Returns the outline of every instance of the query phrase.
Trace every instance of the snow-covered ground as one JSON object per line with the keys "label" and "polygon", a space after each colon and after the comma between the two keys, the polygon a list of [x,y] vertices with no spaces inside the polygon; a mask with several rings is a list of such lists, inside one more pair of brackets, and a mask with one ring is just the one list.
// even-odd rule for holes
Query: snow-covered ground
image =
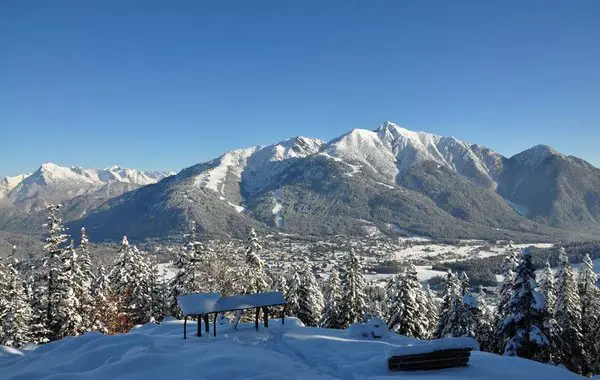
{"label": "snow-covered ground", "polygon": [[95,380],[210,379],[377,379],[396,377],[407,380],[454,379],[485,379],[496,380],[537,378],[551,380],[565,380],[582,378],[563,369],[518,358],[508,358],[486,353],[474,352],[469,367],[425,372],[389,372],[387,368],[387,353],[413,344],[415,340],[397,335],[377,340],[350,337],[347,331],[303,327],[297,319],[289,318],[283,327],[278,319],[270,321],[270,328],[255,331],[253,324],[241,324],[239,332],[228,326],[218,326],[217,337],[207,336],[195,337],[196,324],[192,323],[188,326],[188,340],[182,338],[182,321],[171,321],[160,325],[148,324],[133,329],[130,333],[116,336],[105,336],[99,333],[88,333],[79,337],[69,337],[26,352],[8,349],[0,350],[0,380],[76,380]]}

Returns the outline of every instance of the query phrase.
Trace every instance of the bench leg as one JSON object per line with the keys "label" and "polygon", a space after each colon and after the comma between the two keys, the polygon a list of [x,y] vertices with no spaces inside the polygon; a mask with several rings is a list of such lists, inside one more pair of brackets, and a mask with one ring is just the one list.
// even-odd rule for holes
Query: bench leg
{"label": "bench leg", "polygon": [[284,325],[285,321],[285,315],[286,309],[286,305],[283,306],[282,317],[282,325]]}
{"label": "bench leg", "polygon": [[202,317],[200,314],[197,318],[197,336],[201,337],[202,336],[201,327],[201,323]]}
{"label": "bench leg", "polygon": [[203,317],[204,317],[205,329],[205,330],[208,335],[209,331],[209,316],[208,314],[204,314]]}
{"label": "bench leg", "polygon": [[184,339],[188,338],[187,337],[186,334],[187,320],[187,316],[185,316],[184,319]]}
{"label": "bench leg", "polygon": [[214,313],[213,328],[213,334],[216,338],[216,333],[217,317],[218,313]]}
{"label": "bench leg", "polygon": [[255,323],[255,327],[258,332],[258,324],[259,318],[260,308],[256,308]]}
{"label": "bench leg", "polygon": [[268,307],[263,307],[263,311],[264,325],[265,328],[268,328],[269,316],[268,311]]}

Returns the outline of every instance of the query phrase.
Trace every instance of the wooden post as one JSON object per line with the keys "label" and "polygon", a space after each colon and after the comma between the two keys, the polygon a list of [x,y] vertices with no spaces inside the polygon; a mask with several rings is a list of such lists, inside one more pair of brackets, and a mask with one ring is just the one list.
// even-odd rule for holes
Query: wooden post
{"label": "wooden post", "polygon": [[198,315],[197,320],[197,336],[201,337],[202,335],[201,328],[201,324],[202,316],[200,315]]}
{"label": "wooden post", "polygon": [[184,318],[184,339],[188,338],[186,336],[187,317],[187,314]]}
{"label": "wooden post", "polygon": [[213,328],[213,334],[216,338],[216,333],[217,317],[218,313],[214,313]]}
{"label": "wooden post", "polygon": [[288,305],[284,305],[283,307],[282,316],[282,325],[284,325],[285,320],[285,316],[286,306]]}
{"label": "wooden post", "polygon": [[255,327],[258,332],[258,324],[259,318],[260,308],[256,308],[255,323]]}
{"label": "wooden post", "polygon": [[266,328],[268,328],[269,316],[268,311],[268,307],[263,307],[264,326]]}
{"label": "wooden post", "polygon": [[208,314],[204,314],[203,317],[204,317],[205,329],[205,330],[208,335],[209,331],[209,316]]}

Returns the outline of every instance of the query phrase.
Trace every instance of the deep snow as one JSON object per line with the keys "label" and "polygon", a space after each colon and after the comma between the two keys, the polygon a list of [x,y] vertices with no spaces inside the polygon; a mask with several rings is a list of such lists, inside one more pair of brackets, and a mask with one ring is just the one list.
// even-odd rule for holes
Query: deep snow
{"label": "deep snow", "polygon": [[183,340],[182,321],[170,321],[159,325],[148,324],[134,328],[130,333],[114,336],[105,336],[99,333],[88,333],[79,337],[71,337],[41,346],[35,350],[22,352],[14,349],[0,349],[0,380],[21,380],[122,379],[139,380],[166,379],[175,380],[198,379],[377,379],[396,377],[408,380],[419,379],[489,379],[496,380],[537,378],[552,380],[565,380],[582,378],[563,369],[518,358],[508,358],[481,352],[474,352],[469,367],[426,372],[389,372],[387,368],[387,353],[392,349],[423,343],[393,334],[388,338],[380,340],[352,338],[347,331],[303,327],[297,319],[288,317],[284,326],[276,319],[271,320],[270,328],[255,331],[253,324],[241,324],[238,332],[229,326],[218,326],[217,337],[207,336],[200,338],[194,335],[196,328],[194,323],[188,325],[190,338]]}

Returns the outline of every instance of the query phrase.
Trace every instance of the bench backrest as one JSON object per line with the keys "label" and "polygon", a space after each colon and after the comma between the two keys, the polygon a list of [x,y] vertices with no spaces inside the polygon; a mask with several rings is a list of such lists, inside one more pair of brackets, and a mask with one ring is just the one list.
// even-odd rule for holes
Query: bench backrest
{"label": "bench backrest", "polygon": [[196,293],[179,296],[177,299],[178,304],[184,316],[205,314],[214,312],[217,301],[221,298],[221,294],[218,292],[213,293]]}

